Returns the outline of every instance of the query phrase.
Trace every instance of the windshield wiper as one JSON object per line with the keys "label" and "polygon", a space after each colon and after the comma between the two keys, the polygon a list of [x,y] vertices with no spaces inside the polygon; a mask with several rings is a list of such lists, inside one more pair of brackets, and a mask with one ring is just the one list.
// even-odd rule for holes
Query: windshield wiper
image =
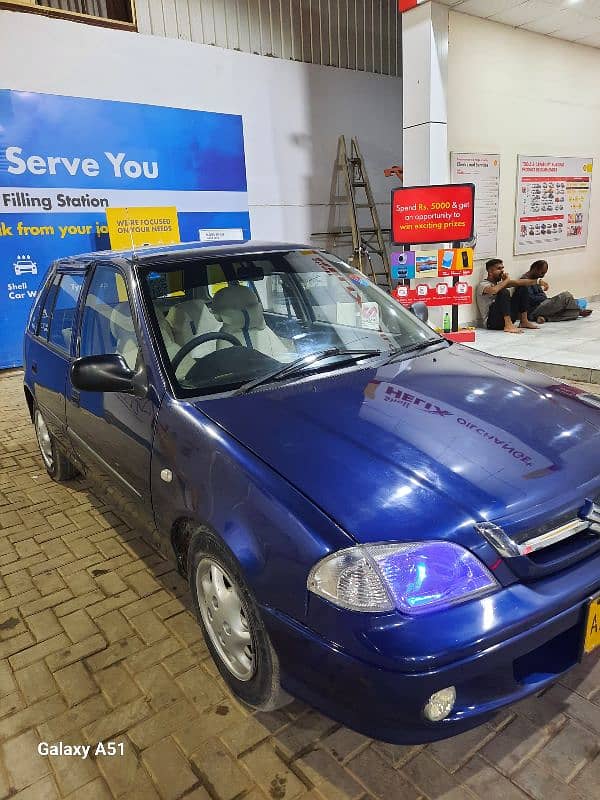
{"label": "windshield wiper", "polygon": [[357,349],[353,350],[336,347],[332,347],[322,351],[307,354],[258,378],[243,384],[235,391],[234,395],[244,394],[259,386],[300,373],[321,361],[331,358],[339,357],[348,362],[354,363],[364,358],[376,357],[382,354],[381,349]]}
{"label": "windshield wiper", "polygon": [[447,341],[441,336],[440,338],[432,338],[401,347],[394,351],[391,355],[390,361],[394,361],[396,357],[419,351],[430,347],[436,344],[440,344]]}

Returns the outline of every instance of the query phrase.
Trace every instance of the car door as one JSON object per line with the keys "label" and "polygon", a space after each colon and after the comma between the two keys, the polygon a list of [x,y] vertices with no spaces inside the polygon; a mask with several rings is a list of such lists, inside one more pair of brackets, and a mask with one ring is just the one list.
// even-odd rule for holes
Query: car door
{"label": "car door", "polygon": [[69,368],[72,358],[72,332],[79,298],[85,279],[85,271],[59,271],[55,273],[47,287],[38,319],[34,320],[35,329],[27,344],[27,351],[25,359],[36,403],[49,431],[60,443],[65,450],[69,452],[69,442],[66,431],[65,394]]}
{"label": "car door", "polygon": [[[150,489],[150,465],[154,420],[157,409],[153,400],[119,392],[77,391],[68,379],[66,412],[68,432],[78,459],[87,475],[111,490],[111,496],[118,509],[125,513],[129,521],[147,527],[153,525]],[[138,369],[142,363],[138,332],[134,323],[124,274],[112,263],[100,263],[94,268],[82,306],[77,352],[80,357],[96,355],[120,354],[131,369]]]}

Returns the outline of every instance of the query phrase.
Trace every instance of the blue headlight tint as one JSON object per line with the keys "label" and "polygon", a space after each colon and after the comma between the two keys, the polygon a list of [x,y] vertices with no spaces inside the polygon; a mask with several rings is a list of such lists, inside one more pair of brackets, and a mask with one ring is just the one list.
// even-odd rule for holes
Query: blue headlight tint
{"label": "blue headlight tint", "polygon": [[411,615],[438,610],[473,597],[485,594],[496,588],[498,584],[490,572],[472,553],[457,545],[449,542],[432,541],[397,545],[380,545],[367,548],[383,577],[398,610]]}

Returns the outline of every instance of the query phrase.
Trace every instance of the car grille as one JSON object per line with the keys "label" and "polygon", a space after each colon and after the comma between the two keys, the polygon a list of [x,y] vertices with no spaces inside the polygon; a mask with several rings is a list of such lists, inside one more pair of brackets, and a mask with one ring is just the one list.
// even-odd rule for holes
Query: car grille
{"label": "car grille", "polygon": [[593,501],[586,501],[583,506],[565,513],[534,528],[526,529],[510,536],[499,526],[493,523],[485,522],[476,524],[475,528],[491,543],[517,576],[524,580],[534,580],[544,575],[564,569],[571,565],[600,551],[600,496]]}

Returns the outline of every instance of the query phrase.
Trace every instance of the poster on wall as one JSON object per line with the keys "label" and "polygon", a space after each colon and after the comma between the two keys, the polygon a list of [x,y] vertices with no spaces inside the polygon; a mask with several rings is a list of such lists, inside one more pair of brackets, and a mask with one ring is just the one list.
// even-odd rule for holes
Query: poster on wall
{"label": "poster on wall", "polygon": [[585,246],[587,241],[593,162],[593,158],[518,156],[515,243],[515,255],[545,252]]}
{"label": "poster on wall", "polygon": [[7,90],[0,90],[0,305],[0,368],[21,365],[22,335],[33,300],[51,262],[59,257],[110,248],[106,215],[107,208],[176,206],[181,241],[237,240],[250,238],[242,116],[137,104]]}
{"label": "poster on wall", "polygon": [[500,165],[500,154],[458,153],[451,153],[451,182],[456,183],[472,182],[475,186],[475,232],[477,237],[475,249],[475,259],[487,259],[497,256],[498,215],[499,199]]}

